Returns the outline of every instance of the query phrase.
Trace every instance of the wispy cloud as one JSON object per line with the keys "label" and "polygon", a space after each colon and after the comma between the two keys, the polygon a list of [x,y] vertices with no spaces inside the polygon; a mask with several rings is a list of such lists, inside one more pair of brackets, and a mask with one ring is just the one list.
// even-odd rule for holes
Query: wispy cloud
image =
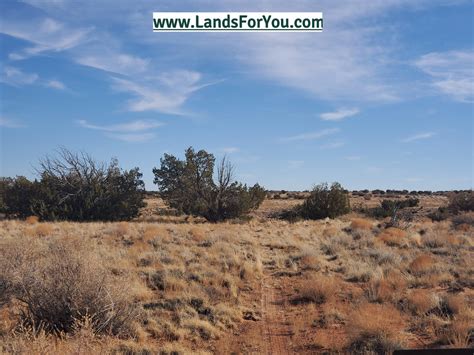
{"label": "wispy cloud", "polygon": [[153,120],[137,120],[120,124],[102,125],[89,124],[86,120],[79,120],[78,124],[84,128],[106,132],[105,135],[110,138],[128,142],[144,142],[155,138],[156,134],[150,131],[163,125],[163,123]]}
{"label": "wispy cloud", "polygon": [[412,136],[402,139],[402,142],[406,142],[405,143],[414,141],[432,138],[436,133],[432,132],[426,132],[424,133],[419,133]]}
{"label": "wispy cloud", "polygon": [[58,90],[66,90],[66,86],[61,81],[57,80],[45,80],[41,79],[39,75],[35,73],[28,73],[16,67],[9,66],[5,66],[0,74],[0,82],[16,87],[19,87],[27,85],[41,85],[47,88]]}
{"label": "wispy cloud", "polygon": [[0,28],[0,32],[16,38],[30,42],[35,46],[26,48],[19,52],[10,53],[9,58],[12,60],[19,60],[41,54],[48,51],[63,51],[77,46],[87,40],[87,35],[93,28],[86,28],[80,29],[68,26],[51,18],[29,18],[30,23],[36,23],[34,30],[22,21],[9,20],[7,16],[2,23]]}
{"label": "wispy cloud", "polygon": [[112,51],[108,49],[101,48],[101,50],[94,53],[84,54],[76,58],[76,62],[80,64],[113,73],[118,74],[127,75],[143,73],[147,70],[150,60],[141,58],[140,57],[118,52]]}
{"label": "wispy cloud", "polygon": [[436,90],[453,98],[454,100],[462,102],[474,102],[474,51],[459,51],[437,52],[430,53],[422,56],[415,62],[415,66],[427,74],[431,76],[432,81],[432,85]]}
{"label": "wispy cloud", "polygon": [[16,86],[30,85],[36,82],[40,77],[35,73],[24,73],[21,69],[13,67],[5,66],[3,70],[0,77],[0,81],[5,83],[9,85]]}
{"label": "wispy cloud", "polygon": [[127,109],[131,111],[141,112],[142,111],[155,111],[174,114],[183,114],[181,107],[187,100],[192,93],[215,83],[200,83],[201,79],[201,74],[197,72],[179,70],[165,73],[156,78],[151,82],[137,82],[127,79],[113,78],[114,84],[113,86],[117,91],[126,92],[135,97],[127,102]]}
{"label": "wispy cloud", "polygon": [[286,137],[280,139],[280,141],[285,142],[297,141],[312,140],[318,139],[327,136],[337,133],[340,130],[337,128],[332,128],[330,129],[326,129],[319,131],[312,132]]}
{"label": "wispy cloud", "polygon": [[319,116],[322,120],[333,121],[338,121],[355,115],[359,113],[360,112],[358,108],[351,108],[349,109],[345,108],[341,108],[333,112],[329,112],[323,113]]}
{"label": "wispy cloud", "polygon": [[155,138],[156,135],[153,133],[146,133],[126,134],[117,134],[107,133],[106,136],[115,139],[127,142],[145,142]]}
{"label": "wispy cloud", "polygon": [[108,125],[96,125],[88,123],[86,120],[79,120],[78,122],[82,127],[90,129],[111,132],[138,132],[160,127],[163,126],[163,123],[153,120],[137,120],[125,123]]}
{"label": "wispy cloud", "polygon": [[60,90],[65,90],[66,88],[65,84],[58,80],[50,80],[45,83],[45,85],[46,87],[55,89]]}
{"label": "wispy cloud", "polygon": [[26,127],[26,126],[14,120],[4,117],[0,117],[0,127],[11,128],[22,128]]}

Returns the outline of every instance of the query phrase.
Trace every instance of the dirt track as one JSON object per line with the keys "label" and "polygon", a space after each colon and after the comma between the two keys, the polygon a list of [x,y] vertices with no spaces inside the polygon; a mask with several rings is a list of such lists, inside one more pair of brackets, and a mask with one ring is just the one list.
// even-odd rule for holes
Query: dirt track
{"label": "dirt track", "polygon": [[293,333],[290,324],[286,318],[285,307],[284,308],[286,302],[281,290],[281,287],[278,286],[278,280],[269,275],[264,277],[262,284],[262,295],[261,299],[262,317],[261,327],[263,328],[264,340],[264,354],[289,354],[293,353],[291,349],[291,344]]}

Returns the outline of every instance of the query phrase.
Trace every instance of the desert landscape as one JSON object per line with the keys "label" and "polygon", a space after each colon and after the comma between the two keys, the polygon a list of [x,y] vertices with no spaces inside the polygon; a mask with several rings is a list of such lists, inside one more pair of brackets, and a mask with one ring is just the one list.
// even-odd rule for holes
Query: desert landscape
{"label": "desert landscape", "polygon": [[0,0],[0,355],[283,355],[294,354],[403,355],[474,355],[474,0],[219,0]]}
{"label": "desert landscape", "polygon": [[[303,200],[281,196],[267,198],[249,221],[231,221],[212,223],[188,216],[173,216],[159,198],[150,193],[139,217],[129,222],[103,223],[41,222],[36,218],[1,221],[0,240],[2,294],[0,340],[1,352],[12,353],[58,354],[68,353],[183,354],[389,353],[395,349],[410,348],[472,348],[474,319],[473,306],[473,212],[464,214],[462,219],[433,221],[425,215],[449,203],[447,195],[421,195],[413,218],[399,227],[387,227],[389,219],[377,220],[355,212],[333,219],[290,222],[270,217],[275,212],[299,204]],[[383,195],[351,193],[351,206],[375,206]],[[64,321],[63,297],[71,297],[70,302],[84,312],[81,318]],[[40,321],[62,324],[62,329],[48,329]],[[7,292],[9,281],[18,289]],[[100,330],[113,324],[106,333]]]}

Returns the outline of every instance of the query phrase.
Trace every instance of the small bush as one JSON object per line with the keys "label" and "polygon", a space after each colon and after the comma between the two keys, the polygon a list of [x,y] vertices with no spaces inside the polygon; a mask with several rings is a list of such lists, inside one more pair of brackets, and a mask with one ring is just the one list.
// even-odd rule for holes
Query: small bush
{"label": "small bush", "polygon": [[404,200],[392,200],[386,199],[382,201],[379,207],[369,208],[365,209],[361,209],[361,212],[366,214],[368,216],[377,219],[382,219],[390,217],[389,225],[394,226],[399,226],[401,221],[408,222],[413,221],[413,211],[406,209],[409,208],[416,207],[420,201],[416,198],[409,198]]}
{"label": "small bush", "polygon": [[[447,206],[442,206],[428,215],[433,221],[440,221],[445,220],[453,216],[464,212],[468,212],[468,217],[470,212],[474,212],[474,192],[471,190],[468,191],[453,192],[448,195],[449,202]],[[472,217],[471,220],[472,223]]]}
{"label": "small bush", "polygon": [[374,218],[381,219],[389,217],[392,217],[396,216],[397,212],[405,208],[412,207],[416,207],[419,203],[419,199],[415,198],[411,198],[404,200],[392,200],[386,199],[381,202],[380,206],[367,210],[366,213],[370,216]]}
{"label": "small bush", "polygon": [[407,242],[406,238],[407,234],[404,230],[397,228],[393,227],[389,227],[381,232],[377,237],[377,238],[385,243],[390,246],[399,246],[406,243]]}
{"label": "small bush", "polygon": [[353,230],[371,230],[373,226],[373,222],[369,220],[361,218],[355,218],[351,220],[350,229]]}
{"label": "small bush", "polygon": [[92,250],[77,242],[56,241],[42,242],[31,240],[16,240],[2,244],[0,250],[0,280],[5,280],[8,292],[8,296],[18,301],[21,305],[23,323],[33,327],[40,327],[49,332],[72,332],[76,323],[86,317],[90,318],[95,333],[121,334],[127,331],[127,326],[134,313],[131,297],[127,292],[125,281],[114,278],[102,265]]}
{"label": "small bush", "polygon": [[474,193],[471,189],[470,191],[464,191],[456,193],[452,193],[449,197],[449,203],[448,208],[452,213],[467,212],[474,211]]}
{"label": "small bush", "polygon": [[436,296],[432,291],[424,289],[416,289],[411,292],[407,297],[408,307],[414,314],[420,316],[424,315],[439,305],[439,300]]}
{"label": "small bush", "polygon": [[463,227],[468,226],[474,227],[474,213],[470,212],[471,213],[466,213],[455,216],[451,219],[453,227],[456,229],[463,229]]}
{"label": "small bush", "polygon": [[397,309],[389,305],[383,305],[371,303],[367,303],[362,305],[351,314],[347,322],[350,344],[348,350],[352,353],[359,353],[363,354],[372,353],[383,354],[390,353],[394,350],[402,347],[405,340],[403,336],[404,324],[403,318]]}
{"label": "small bush", "polygon": [[296,304],[301,303],[309,303],[322,304],[332,299],[335,295],[338,290],[338,282],[334,278],[319,276],[306,281],[300,288],[297,296],[293,298],[292,303]]}
{"label": "small bush", "polygon": [[296,208],[296,214],[305,219],[314,219],[335,218],[350,212],[349,193],[337,182],[332,184],[330,188],[324,183],[316,186],[311,192],[309,196],[305,199],[304,203]]}
{"label": "small bush", "polygon": [[439,222],[448,219],[451,215],[451,214],[447,207],[439,207],[439,208],[433,211],[428,214],[428,217],[433,221]]}
{"label": "small bush", "polygon": [[428,254],[422,254],[414,259],[410,264],[409,267],[409,271],[414,274],[416,275],[420,275],[428,272],[432,270],[435,264],[435,261],[433,257]]}
{"label": "small bush", "polygon": [[365,291],[367,299],[371,302],[378,303],[383,303],[387,301],[391,301],[394,295],[395,291],[390,283],[386,279],[380,278],[382,279],[373,280],[369,282]]}

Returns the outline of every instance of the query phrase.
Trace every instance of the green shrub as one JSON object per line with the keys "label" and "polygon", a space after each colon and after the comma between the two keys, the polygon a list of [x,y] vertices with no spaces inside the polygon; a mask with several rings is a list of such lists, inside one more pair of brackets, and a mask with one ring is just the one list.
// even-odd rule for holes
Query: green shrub
{"label": "green shrub", "polygon": [[448,196],[449,201],[447,206],[442,206],[428,215],[433,221],[441,221],[457,215],[464,212],[470,212],[474,211],[474,192],[471,190],[467,191],[452,192]]}
{"label": "green shrub", "polygon": [[409,198],[404,200],[392,200],[386,199],[382,201],[379,207],[372,208],[365,211],[368,216],[378,219],[381,219],[389,217],[394,218],[398,212],[406,208],[411,207],[416,207],[419,203],[419,199],[415,198]]}
{"label": "green shrub", "polygon": [[470,191],[463,191],[456,193],[452,193],[449,197],[449,202],[448,209],[453,213],[465,212],[474,211],[474,193],[471,189]]}
{"label": "green shrub", "polygon": [[447,207],[440,207],[427,215],[433,221],[442,221],[447,219],[452,215]]}
{"label": "green shrub", "polygon": [[38,181],[31,182],[26,177],[20,176],[13,178],[6,178],[4,177],[0,178],[0,213],[4,213],[8,216],[16,216],[22,218],[24,218],[33,214],[31,207],[32,200],[36,198],[38,187]]}
{"label": "green shrub", "polygon": [[302,205],[298,207],[299,213],[303,219],[313,219],[336,218],[336,217],[350,212],[349,196],[346,190],[345,191],[339,183],[333,183],[329,189],[327,182],[314,187],[309,196],[307,197]]}
{"label": "green shrub", "polygon": [[152,169],[155,176],[154,182],[158,187],[162,198],[173,208],[183,213],[204,217],[208,220],[214,222],[240,217],[257,208],[265,198],[266,193],[264,189],[257,184],[250,188],[233,180],[234,167],[224,158],[217,168],[217,181],[214,181],[215,156],[203,150],[196,152],[190,146],[185,153],[185,160],[180,160],[172,155],[166,154],[160,159],[161,167]]}
{"label": "green shrub", "polygon": [[452,225],[456,228],[464,224],[464,225],[468,225],[472,227],[474,227],[474,213],[465,213],[459,215],[453,216],[452,221]]}
{"label": "green shrub", "polygon": [[138,215],[140,208],[144,206],[144,184],[141,179],[142,175],[137,168],[126,171],[120,169],[117,160],[113,160],[109,165],[98,163],[86,154],[76,154],[64,149],[60,149],[58,158],[47,157],[41,161],[38,171],[41,180],[32,182],[23,177],[12,178],[2,178],[1,183],[1,189],[3,205],[2,210],[7,216],[23,218],[33,214],[44,220],[72,220],[76,221],[97,220],[128,220]]}

